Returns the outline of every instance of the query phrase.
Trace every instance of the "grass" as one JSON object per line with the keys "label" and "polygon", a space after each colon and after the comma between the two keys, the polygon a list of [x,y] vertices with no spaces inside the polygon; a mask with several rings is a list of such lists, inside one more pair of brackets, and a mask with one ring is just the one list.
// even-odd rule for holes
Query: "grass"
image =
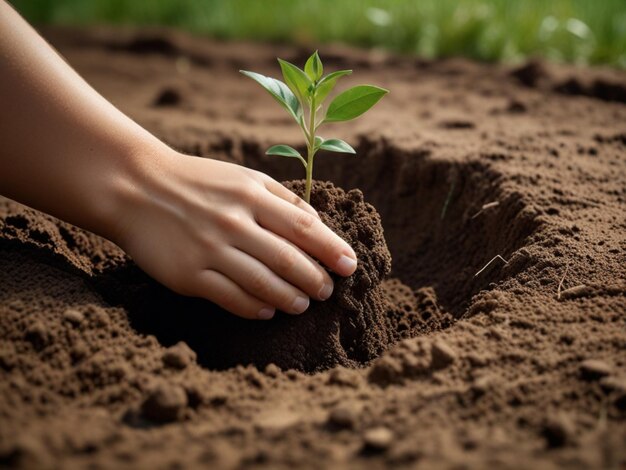
{"label": "grass", "polygon": [[304,45],[338,41],[369,47],[375,46],[430,58],[462,55],[484,61],[518,61],[529,56],[542,56],[551,60],[581,64],[606,64],[626,69],[626,0],[305,0],[87,0],[13,0],[13,5],[33,23],[74,24],[104,23],[171,26],[220,38],[279,41]]}

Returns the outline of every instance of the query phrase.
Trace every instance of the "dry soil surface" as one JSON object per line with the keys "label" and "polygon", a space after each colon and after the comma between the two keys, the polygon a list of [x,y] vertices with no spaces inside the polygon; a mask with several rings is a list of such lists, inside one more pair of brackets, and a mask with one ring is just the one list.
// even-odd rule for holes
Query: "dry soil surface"
{"label": "dry soil surface", "polygon": [[[483,468],[488,465],[521,468],[619,468],[626,465],[626,75],[622,72],[561,67],[537,62],[508,67],[453,60],[431,62],[334,46],[320,48],[327,69],[352,68],[356,72],[342,84],[375,83],[392,91],[373,111],[356,122],[329,127],[324,136],[340,136],[355,145],[358,155],[318,155],[315,176],[346,191],[318,184],[316,204],[325,206],[324,220],[357,246],[363,269],[336,291],[335,298],[298,319],[281,316],[267,323],[237,320],[204,301],[179,297],[145,276],[117,247],[98,237],[6,199],[0,199],[0,464],[19,467],[208,468],[301,468],[406,467]],[[302,178],[298,161],[264,156],[264,148],[279,141],[302,148],[298,129],[265,92],[237,72],[242,68],[278,76],[277,56],[301,64],[309,52],[297,47],[218,42],[164,31],[56,30],[44,33],[75,68],[107,98],[170,145],[190,154],[226,160],[263,170],[280,181]]]}

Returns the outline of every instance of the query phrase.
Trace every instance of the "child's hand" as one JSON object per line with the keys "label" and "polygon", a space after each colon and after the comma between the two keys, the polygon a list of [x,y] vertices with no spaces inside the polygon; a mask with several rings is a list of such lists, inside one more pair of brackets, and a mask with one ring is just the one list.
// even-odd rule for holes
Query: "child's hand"
{"label": "child's hand", "polygon": [[209,299],[229,311],[246,318],[270,319],[276,308],[288,313],[300,314],[309,306],[309,296],[323,301],[332,294],[333,284],[328,274],[313,258],[318,259],[333,271],[344,276],[352,274],[356,268],[356,257],[351,247],[321,222],[314,209],[279,183],[262,173],[229,163],[188,156],[172,152],[149,170],[142,172],[141,180],[125,191],[122,213],[116,224],[114,240],[150,275],[178,293]]}

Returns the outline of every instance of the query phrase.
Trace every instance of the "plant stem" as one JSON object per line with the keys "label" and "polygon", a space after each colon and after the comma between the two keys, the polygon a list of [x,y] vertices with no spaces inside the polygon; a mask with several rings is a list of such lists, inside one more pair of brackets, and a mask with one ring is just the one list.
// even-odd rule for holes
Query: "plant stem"
{"label": "plant stem", "polygon": [[312,97],[310,108],[309,125],[309,139],[307,147],[308,152],[307,157],[306,175],[305,192],[305,202],[310,203],[310,197],[312,180],[313,166],[313,161],[315,153],[315,138],[316,122],[315,124],[316,108],[315,97]]}
{"label": "plant stem", "polygon": [[306,172],[305,196],[305,202],[310,203],[310,198],[312,178],[313,158],[312,150],[309,148],[308,154]]}

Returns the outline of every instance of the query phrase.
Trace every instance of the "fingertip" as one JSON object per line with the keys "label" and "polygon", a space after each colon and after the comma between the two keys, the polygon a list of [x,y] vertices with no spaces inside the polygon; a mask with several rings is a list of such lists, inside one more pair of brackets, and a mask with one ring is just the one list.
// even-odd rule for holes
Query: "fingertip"
{"label": "fingertip", "polygon": [[352,275],[355,271],[357,266],[357,262],[356,257],[352,258],[344,254],[342,254],[336,264],[335,271],[339,274],[343,276],[348,276]]}
{"label": "fingertip", "polygon": [[308,309],[310,302],[309,298],[305,296],[297,296],[294,300],[292,304],[292,308],[290,313],[298,315],[305,312]]}
{"label": "fingertip", "polygon": [[263,320],[269,320],[274,317],[275,313],[275,308],[265,307],[258,312],[257,317],[258,319]]}
{"label": "fingertip", "polygon": [[318,294],[318,298],[323,301],[326,300],[331,297],[332,294],[334,289],[334,284],[331,279],[330,281],[326,282],[319,291]]}

